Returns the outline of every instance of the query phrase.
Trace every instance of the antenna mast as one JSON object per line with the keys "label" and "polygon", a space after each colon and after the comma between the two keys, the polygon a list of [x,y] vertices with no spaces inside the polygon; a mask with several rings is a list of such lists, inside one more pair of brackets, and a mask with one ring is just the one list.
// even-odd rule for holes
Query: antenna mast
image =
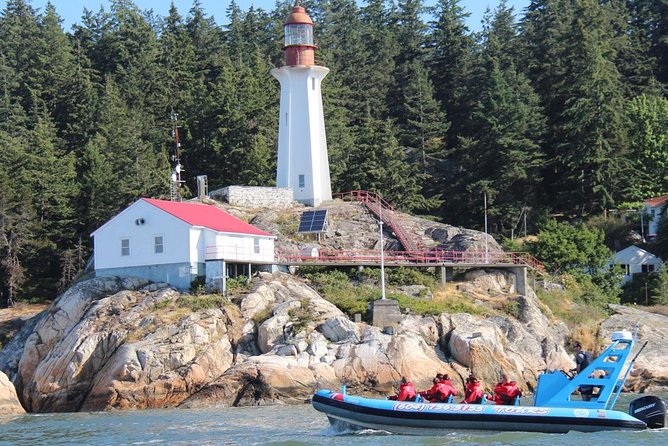
{"label": "antenna mast", "polygon": [[172,136],[174,140],[174,152],[171,156],[172,164],[172,170],[170,176],[170,201],[182,201],[180,186],[184,181],[181,180],[182,167],[180,161],[180,145],[178,119],[178,115],[172,111],[171,113],[172,127]]}

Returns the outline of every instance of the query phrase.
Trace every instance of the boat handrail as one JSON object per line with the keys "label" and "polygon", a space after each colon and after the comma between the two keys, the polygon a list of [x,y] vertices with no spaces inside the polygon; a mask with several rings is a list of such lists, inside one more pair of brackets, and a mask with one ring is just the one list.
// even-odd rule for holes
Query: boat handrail
{"label": "boat handrail", "polygon": [[614,408],[614,407],[619,396],[620,395],[627,378],[632,369],[637,358],[644,349],[648,343],[648,340],[644,343],[630,363],[622,379],[618,381],[616,391],[612,399],[612,402],[610,406],[609,405],[610,409]]}

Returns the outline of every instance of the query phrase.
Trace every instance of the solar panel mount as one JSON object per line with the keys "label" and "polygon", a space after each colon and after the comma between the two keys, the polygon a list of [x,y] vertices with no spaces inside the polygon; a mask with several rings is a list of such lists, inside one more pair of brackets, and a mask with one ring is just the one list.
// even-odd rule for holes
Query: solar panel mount
{"label": "solar panel mount", "polygon": [[327,231],[327,209],[320,210],[306,211],[302,213],[298,233],[322,233]]}

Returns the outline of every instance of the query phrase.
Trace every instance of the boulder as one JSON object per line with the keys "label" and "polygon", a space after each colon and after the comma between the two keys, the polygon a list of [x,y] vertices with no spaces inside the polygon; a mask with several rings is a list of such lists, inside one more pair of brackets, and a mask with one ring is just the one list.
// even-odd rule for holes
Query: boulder
{"label": "boulder", "polygon": [[4,373],[0,371],[0,416],[5,415],[13,415],[24,414],[25,412],[18,399],[18,397],[14,386]]}
{"label": "boulder", "polygon": [[326,321],[317,327],[317,328],[323,335],[326,339],[332,342],[348,341],[352,342],[356,342],[359,340],[360,332],[358,325],[354,323],[344,316],[338,316],[326,320]]}
{"label": "boulder", "polygon": [[638,341],[635,352],[631,352],[633,356],[646,341],[647,345],[637,358],[626,384],[629,390],[642,390],[656,386],[665,388],[668,384],[668,317],[661,314],[652,313],[629,306],[610,305],[613,314],[601,324],[599,336],[604,339],[609,340],[614,331],[637,331]]}

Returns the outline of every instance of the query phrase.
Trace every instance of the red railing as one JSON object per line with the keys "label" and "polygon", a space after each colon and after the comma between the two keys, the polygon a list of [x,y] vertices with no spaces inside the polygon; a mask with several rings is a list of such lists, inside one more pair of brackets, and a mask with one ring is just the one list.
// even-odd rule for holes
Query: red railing
{"label": "red railing", "polygon": [[[526,252],[482,251],[459,251],[436,249],[417,251],[385,251],[383,261],[388,264],[404,265],[428,265],[461,264],[478,266],[493,265],[519,265],[529,267],[541,273],[545,271],[542,263]],[[277,250],[275,254],[278,263],[293,263],[312,262],[332,264],[346,264],[367,263],[380,264],[380,254],[378,250],[335,250],[319,249],[315,255],[306,255],[298,251]]]}
{"label": "red railing", "polygon": [[410,232],[405,229],[400,222],[401,218],[397,216],[397,212],[395,208],[376,193],[362,190],[356,190],[352,191],[333,194],[333,198],[339,198],[343,200],[354,201],[362,203],[376,215],[380,219],[391,228],[397,238],[406,251],[420,251],[424,249],[423,243]]}

